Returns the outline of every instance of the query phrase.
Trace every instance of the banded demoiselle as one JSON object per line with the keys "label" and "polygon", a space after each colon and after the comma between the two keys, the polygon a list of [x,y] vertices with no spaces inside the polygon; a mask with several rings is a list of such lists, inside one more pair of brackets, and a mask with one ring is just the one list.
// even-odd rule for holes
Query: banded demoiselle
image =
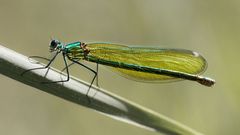
{"label": "banded demoiselle", "polygon": [[[123,45],[118,44],[106,43],[90,43],[76,42],[64,44],[59,41],[54,39],[50,43],[50,52],[57,52],[54,56],[44,68],[48,68],[54,60],[58,54],[62,53],[64,62],[66,67],[67,78],[66,80],[56,81],[57,82],[65,82],[69,80],[69,71],[68,69],[69,65],[67,64],[66,57],[71,61],[84,67],[88,69],[94,73],[94,77],[91,82],[90,88],[94,81],[98,72],[85,65],[79,62],[79,60],[84,60],[111,67],[115,71],[116,71],[125,77],[138,81],[149,82],[160,82],[165,81],[184,80],[188,80],[195,81],[203,85],[208,86],[212,86],[215,82],[213,79],[199,75],[204,72],[206,68],[207,63],[205,59],[198,53],[193,51],[181,49],[169,49],[137,47],[131,47]],[[29,71],[35,69],[30,69],[25,72]],[[35,68],[38,69],[43,69],[41,68]]]}

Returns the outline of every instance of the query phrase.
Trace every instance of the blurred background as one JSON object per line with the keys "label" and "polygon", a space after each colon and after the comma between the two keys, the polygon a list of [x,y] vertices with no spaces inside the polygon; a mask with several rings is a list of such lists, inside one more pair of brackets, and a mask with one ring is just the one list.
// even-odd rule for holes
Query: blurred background
{"label": "blurred background", "polygon": [[[99,76],[99,83],[101,87],[180,122],[198,131],[208,135],[227,135],[240,134],[240,105],[240,82],[239,75],[240,64],[239,60],[240,38],[240,0],[234,0],[225,1],[207,0],[203,1],[185,0],[117,0],[48,0],[0,0],[0,44],[28,56],[37,55],[46,57],[50,56],[48,45],[51,38],[56,38],[63,42],[81,41],[86,42],[110,42],[148,47],[153,46],[165,48],[182,48],[196,51],[202,54],[208,61],[208,68],[204,75],[215,79],[217,83],[211,89],[190,81],[183,81],[172,83],[153,84],[136,82],[122,77],[101,66]],[[91,135],[95,134],[104,135],[130,135],[134,134],[143,135],[158,135],[156,133],[114,120],[86,108],[48,94],[4,76],[0,75],[1,88],[0,101],[0,134],[7,135],[79,135]],[[87,81],[91,80],[92,74],[79,67],[73,66],[70,74]],[[58,60],[54,66],[60,70],[63,66],[62,61]]]}

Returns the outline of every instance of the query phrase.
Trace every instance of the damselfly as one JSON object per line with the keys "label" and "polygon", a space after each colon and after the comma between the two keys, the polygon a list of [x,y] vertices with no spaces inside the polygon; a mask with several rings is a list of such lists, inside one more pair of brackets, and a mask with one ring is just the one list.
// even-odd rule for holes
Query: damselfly
{"label": "damselfly", "polygon": [[[156,82],[178,80],[188,80],[195,81],[203,85],[208,86],[212,86],[215,82],[215,80],[205,77],[199,75],[204,72],[206,68],[207,63],[205,59],[198,53],[193,51],[181,49],[164,49],[158,48],[136,47],[131,47],[123,45],[118,44],[106,43],[90,43],[76,42],[65,44],[57,40],[52,40],[50,43],[50,52],[57,52],[54,56],[45,67],[39,68],[34,68],[37,69],[48,68],[57,56],[58,54],[62,53],[63,58],[67,75],[67,79],[65,80],[55,81],[58,82],[65,82],[69,80],[69,74],[68,65],[66,59],[67,58],[74,63],[78,64],[94,73],[94,76],[91,82],[89,89],[92,85],[94,81],[97,76],[98,72],[83,64],[78,61],[83,60],[100,64],[111,67],[115,71],[116,71],[125,77],[138,81],[149,82]],[[24,72],[23,74],[29,71],[35,69],[31,69]]]}

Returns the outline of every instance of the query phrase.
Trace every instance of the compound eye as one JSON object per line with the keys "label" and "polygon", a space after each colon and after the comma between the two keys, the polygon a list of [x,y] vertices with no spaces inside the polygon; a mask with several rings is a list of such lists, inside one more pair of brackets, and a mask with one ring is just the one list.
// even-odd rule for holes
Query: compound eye
{"label": "compound eye", "polygon": [[59,42],[60,41],[54,40],[52,40],[50,44],[51,49],[52,48],[56,48]]}
{"label": "compound eye", "polygon": [[62,44],[57,40],[52,40],[50,43],[50,52],[56,51],[58,47],[59,44]]}

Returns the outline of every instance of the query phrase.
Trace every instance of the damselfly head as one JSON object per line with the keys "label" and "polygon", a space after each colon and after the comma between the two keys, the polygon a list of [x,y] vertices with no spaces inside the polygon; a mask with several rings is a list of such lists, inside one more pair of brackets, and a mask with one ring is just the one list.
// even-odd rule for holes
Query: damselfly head
{"label": "damselfly head", "polygon": [[50,44],[49,48],[50,46],[49,50],[50,48],[50,52],[52,52],[60,49],[61,47],[61,42],[55,39],[54,39],[52,40],[51,40]]}

